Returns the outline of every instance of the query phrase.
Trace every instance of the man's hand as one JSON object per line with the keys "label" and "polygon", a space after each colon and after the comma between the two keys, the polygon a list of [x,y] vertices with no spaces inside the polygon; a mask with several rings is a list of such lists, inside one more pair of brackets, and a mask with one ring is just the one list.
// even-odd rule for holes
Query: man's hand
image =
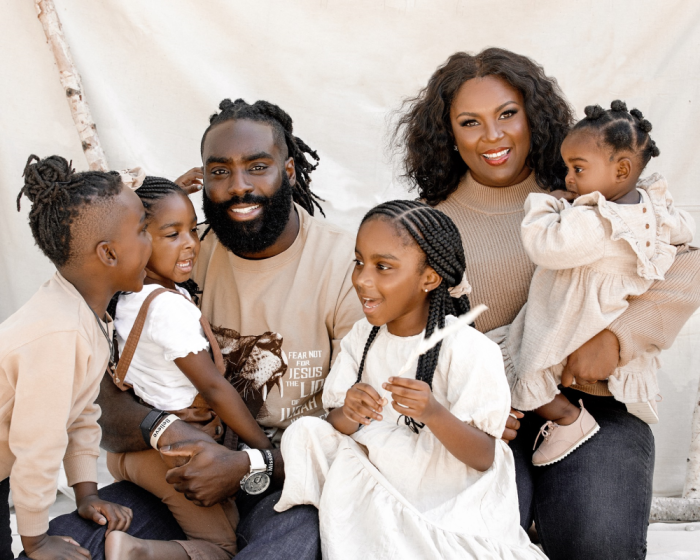
{"label": "man's hand", "polygon": [[520,423],[519,419],[524,418],[524,413],[512,408],[506,422],[506,425],[502,437],[502,439],[508,443],[513,440],[517,437],[517,431],[520,427]]}
{"label": "man's hand", "polygon": [[610,377],[618,365],[620,348],[618,339],[612,332],[606,329],[596,335],[571,354],[568,358],[567,363],[562,373],[561,384],[565,387],[571,386],[574,382],[579,385],[594,384],[599,381],[604,380]]}
{"label": "man's hand", "polygon": [[229,450],[223,446],[212,442],[200,441],[193,442],[183,442],[161,447],[160,452],[164,459],[186,459],[186,463],[167,472],[166,481],[174,486],[177,491],[183,493],[187,499],[202,507],[208,507],[221,502],[235,494],[240,487],[240,481],[250,470],[250,460],[247,453]]}
{"label": "man's hand", "polygon": [[202,167],[196,167],[191,169],[173,181],[179,186],[189,195],[202,189],[203,183],[203,174]]}
{"label": "man's hand", "polygon": [[73,539],[69,537],[59,536],[50,536],[45,534],[34,537],[21,537],[23,547],[26,555],[34,560],[80,560],[91,559],[91,555],[87,549],[83,548]]}
{"label": "man's hand", "polygon": [[[220,435],[209,429],[214,423],[213,421],[205,425],[198,423],[194,424],[184,421],[175,421],[163,433],[158,441],[158,446],[160,451],[167,446],[171,446],[180,442],[187,442],[192,443],[198,441],[212,443],[216,443],[209,433],[216,435]],[[169,468],[173,468],[181,466],[188,462],[189,456],[179,454],[173,455],[167,454],[162,454],[162,458]],[[178,411],[178,415],[182,418],[181,411]],[[222,426],[217,417],[218,426]]]}

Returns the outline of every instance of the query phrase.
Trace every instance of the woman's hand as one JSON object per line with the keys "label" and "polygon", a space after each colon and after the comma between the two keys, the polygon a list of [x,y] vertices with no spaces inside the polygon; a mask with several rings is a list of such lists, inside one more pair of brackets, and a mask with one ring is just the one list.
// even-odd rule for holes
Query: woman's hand
{"label": "woman's hand", "polygon": [[69,537],[59,536],[50,536],[45,534],[33,537],[21,537],[23,547],[26,555],[34,560],[80,560],[91,559],[91,555],[87,549],[83,548],[73,539]]}
{"label": "woman's hand", "polygon": [[441,406],[435,399],[431,390],[428,384],[422,381],[398,377],[391,377],[381,386],[386,390],[392,393],[393,402],[392,407],[399,413],[412,418],[417,421],[425,424],[429,424],[431,418],[438,410]]}
{"label": "woman's hand", "polygon": [[345,417],[352,422],[366,425],[370,424],[371,419],[381,421],[382,417],[381,413],[384,407],[387,403],[386,399],[380,397],[376,390],[368,384],[362,383],[357,383],[347,391],[344,404],[341,409]]}
{"label": "woman's hand", "polygon": [[555,190],[548,193],[552,196],[559,200],[564,199],[570,202],[578,198],[578,194],[574,193],[570,191],[560,190]]}
{"label": "woman's hand", "polygon": [[179,186],[189,195],[199,191],[203,186],[203,174],[202,167],[194,167],[173,181]]}
{"label": "woman's hand", "polygon": [[568,387],[575,383],[581,385],[594,384],[599,381],[608,379],[618,365],[620,348],[618,340],[614,333],[606,329],[602,331],[585,343],[568,357],[567,363],[562,373],[562,378],[561,382],[564,387]]}
{"label": "woman's hand", "polygon": [[506,422],[506,425],[502,437],[502,439],[508,443],[513,440],[517,437],[517,431],[520,427],[519,419],[524,418],[524,413],[512,408]]}

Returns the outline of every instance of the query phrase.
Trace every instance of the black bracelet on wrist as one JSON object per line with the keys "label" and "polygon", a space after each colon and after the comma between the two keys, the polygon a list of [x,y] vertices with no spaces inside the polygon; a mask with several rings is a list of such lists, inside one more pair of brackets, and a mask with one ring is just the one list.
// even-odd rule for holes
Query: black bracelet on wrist
{"label": "black bracelet on wrist", "polygon": [[265,458],[267,467],[266,472],[271,478],[274,470],[274,461],[273,456],[270,450],[264,449],[260,450],[263,454]]}
{"label": "black bracelet on wrist", "polygon": [[151,433],[161,419],[168,414],[167,412],[153,408],[146,416],[139,425],[145,443],[150,447],[150,439]]}

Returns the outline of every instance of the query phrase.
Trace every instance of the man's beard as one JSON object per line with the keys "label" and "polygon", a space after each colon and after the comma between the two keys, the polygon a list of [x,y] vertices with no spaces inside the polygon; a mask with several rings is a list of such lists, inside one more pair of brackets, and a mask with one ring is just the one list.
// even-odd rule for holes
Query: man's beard
{"label": "man's beard", "polygon": [[[286,174],[283,173],[283,177],[281,185],[275,194],[270,197],[259,196],[248,193],[241,197],[235,196],[227,201],[219,203],[213,202],[203,191],[203,211],[212,229],[223,246],[236,255],[252,255],[263,251],[273,245],[278,239],[284,230],[290,218],[293,195],[293,189]],[[230,217],[229,208],[236,204],[261,204],[262,212],[258,219],[247,222],[237,222]]]}

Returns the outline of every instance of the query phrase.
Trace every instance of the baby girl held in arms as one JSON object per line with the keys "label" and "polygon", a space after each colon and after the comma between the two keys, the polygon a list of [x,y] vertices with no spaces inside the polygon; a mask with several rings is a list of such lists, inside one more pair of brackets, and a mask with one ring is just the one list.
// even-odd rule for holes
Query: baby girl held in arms
{"label": "baby girl held in arms", "polygon": [[559,384],[600,396],[613,396],[627,406],[628,411],[649,424],[659,421],[656,412],[658,349],[651,350],[614,371],[609,380],[592,385],[578,385],[564,370],[568,356],[591,338],[605,329],[628,308],[627,298],[645,293],[655,280],[663,280],[676,255],[676,246],[688,243],[693,239],[695,224],[688,214],[675,208],[665,180],[656,173],[640,181],[639,177],[650,159],[660,154],[650,135],[651,125],[637,109],[628,112],[625,104],[618,100],[607,111],[598,106],[585,107],[586,118],[577,123],[562,144],[561,153],[568,170],[566,181],[568,191],[554,191],[552,195],[535,193],[528,195],[521,230],[524,247],[537,268],[533,277],[527,302],[511,325],[491,332],[490,336],[501,344],[508,378],[512,391],[513,407],[525,411],[533,410],[547,421],[539,432],[545,438],[531,459],[535,466],[549,465],[564,458],[597,433],[600,427],[589,412],[572,404],[559,390]]}

